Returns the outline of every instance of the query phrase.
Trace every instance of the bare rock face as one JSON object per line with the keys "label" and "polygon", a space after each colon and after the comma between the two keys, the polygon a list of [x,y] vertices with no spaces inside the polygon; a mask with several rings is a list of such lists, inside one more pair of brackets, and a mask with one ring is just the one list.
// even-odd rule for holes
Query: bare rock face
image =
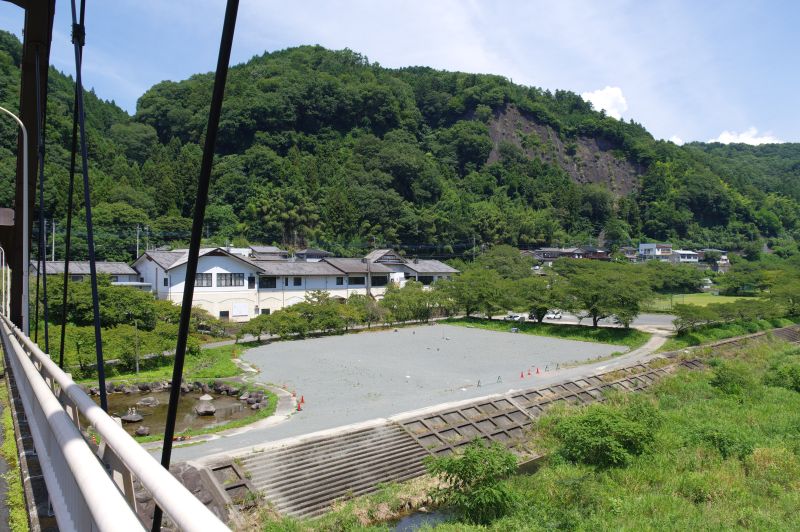
{"label": "bare rock face", "polygon": [[533,159],[537,158],[560,167],[568,173],[573,181],[580,184],[594,183],[602,185],[618,196],[625,196],[637,187],[640,177],[646,170],[641,164],[628,160],[621,154],[620,147],[607,139],[600,137],[577,136],[573,138],[562,138],[557,131],[548,125],[539,123],[533,118],[524,114],[514,106],[508,106],[490,119],[488,125],[493,147],[486,163],[496,162],[500,157],[500,144],[506,142],[520,148],[527,157]]}

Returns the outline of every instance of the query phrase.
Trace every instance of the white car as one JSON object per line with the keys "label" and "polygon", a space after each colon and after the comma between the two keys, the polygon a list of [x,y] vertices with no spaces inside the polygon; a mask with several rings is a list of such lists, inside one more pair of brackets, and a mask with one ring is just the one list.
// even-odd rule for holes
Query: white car
{"label": "white car", "polygon": [[522,322],[526,321],[526,318],[522,315],[515,314],[506,315],[503,319],[506,321]]}
{"label": "white car", "polygon": [[545,319],[554,319],[558,320],[562,318],[562,315],[561,311],[550,311],[545,315]]}

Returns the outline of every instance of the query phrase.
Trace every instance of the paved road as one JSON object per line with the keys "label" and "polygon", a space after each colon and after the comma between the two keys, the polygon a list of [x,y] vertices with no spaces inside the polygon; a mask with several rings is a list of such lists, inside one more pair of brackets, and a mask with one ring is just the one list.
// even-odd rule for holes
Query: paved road
{"label": "paved road", "polygon": [[[616,351],[625,351],[625,347],[437,324],[430,326],[407,327],[392,331],[373,332],[270,344],[247,351],[242,357],[261,370],[257,380],[286,386],[305,398],[305,408],[283,423],[211,440],[205,443],[173,450],[176,460],[192,459],[208,455],[396,414],[437,404],[506,392],[510,389],[531,387],[547,376],[557,373],[554,369],[568,362],[583,362],[607,356]],[[632,355],[639,356],[644,352],[640,348]],[[651,344],[650,351],[659,346]]]}

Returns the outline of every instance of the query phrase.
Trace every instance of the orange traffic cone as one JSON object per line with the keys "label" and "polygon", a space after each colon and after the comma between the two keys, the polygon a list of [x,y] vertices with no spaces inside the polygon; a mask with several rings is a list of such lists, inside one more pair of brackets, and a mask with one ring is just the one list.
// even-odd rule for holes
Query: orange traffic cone
{"label": "orange traffic cone", "polygon": [[539,375],[540,373],[540,371],[538,367],[536,369],[536,374]]}
{"label": "orange traffic cone", "polygon": [[521,379],[524,379],[524,372],[521,371],[520,376]]}
{"label": "orange traffic cone", "polygon": [[304,397],[305,396],[301,395],[300,404],[304,404]]}
{"label": "orange traffic cone", "polygon": [[302,408],[300,403],[298,403],[297,406],[297,410],[298,412],[302,411]]}
{"label": "orange traffic cone", "polygon": [[528,376],[531,376],[531,372],[530,367],[527,372]]}

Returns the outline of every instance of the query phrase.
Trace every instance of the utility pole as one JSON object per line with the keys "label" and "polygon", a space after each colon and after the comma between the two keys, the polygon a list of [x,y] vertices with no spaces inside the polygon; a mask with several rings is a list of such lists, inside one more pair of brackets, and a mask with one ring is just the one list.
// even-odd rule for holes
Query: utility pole
{"label": "utility pole", "polygon": [[136,229],[136,257],[138,260],[139,256],[139,245],[140,239],[139,241],[140,235],[140,226],[141,225],[137,224]]}
{"label": "utility pole", "polygon": [[55,260],[56,234],[56,222],[54,218],[52,221],[52,251],[51,255],[52,261],[56,261]]}

